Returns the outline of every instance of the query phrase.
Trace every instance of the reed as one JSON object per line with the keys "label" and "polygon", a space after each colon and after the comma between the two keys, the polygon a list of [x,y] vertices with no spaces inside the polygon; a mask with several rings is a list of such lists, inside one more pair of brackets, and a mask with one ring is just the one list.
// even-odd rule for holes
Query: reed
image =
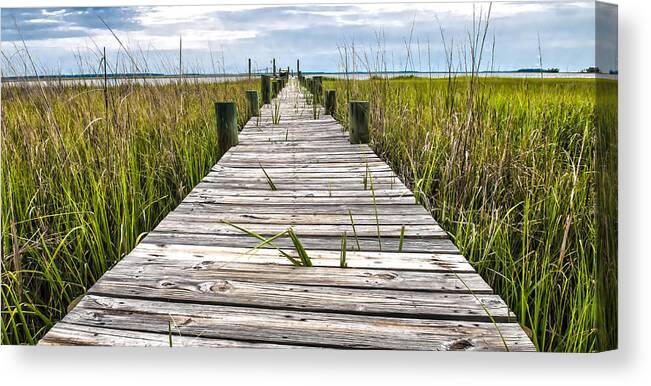
{"label": "reed", "polygon": [[[3,344],[33,344],[66,312],[66,308],[127,253],[200,181],[220,157],[213,104],[217,100],[234,100],[239,106],[246,106],[245,91],[256,87],[258,82],[197,83],[186,81],[167,84],[135,80],[103,89],[91,83],[63,84],[54,82],[45,86],[9,85],[2,86],[2,250],[2,317],[1,332]],[[249,117],[243,114],[238,117],[240,128]]]}
{"label": "reed", "polygon": [[431,211],[436,220],[450,233],[456,245],[478,271],[517,314],[520,323],[532,332],[532,339],[540,351],[592,351],[613,348],[616,344],[616,225],[616,195],[607,192],[606,186],[616,186],[616,105],[617,83],[601,80],[598,106],[595,79],[479,79],[475,76],[438,79],[406,78],[401,79],[329,80],[324,86],[337,92],[336,118],[348,127],[347,99],[370,100],[371,147],[399,173],[415,192],[417,200]]}

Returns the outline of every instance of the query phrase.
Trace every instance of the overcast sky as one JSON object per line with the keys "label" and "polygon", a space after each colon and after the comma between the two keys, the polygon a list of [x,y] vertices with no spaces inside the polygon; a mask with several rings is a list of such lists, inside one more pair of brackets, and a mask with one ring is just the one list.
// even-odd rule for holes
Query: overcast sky
{"label": "overcast sky", "polygon": [[[300,57],[302,69],[308,71],[336,71],[341,69],[342,61],[338,47],[354,42],[356,53],[376,66],[379,52],[385,52],[382,61],[388,70],[445,70],[441,29],[449,48],[453,46],[455,67],[464,65],[460,51],[468,52],[468,33],[473,27],[473,11],[476,18],[487,13],[489,3],[467,4],[452,3],[410,4],[370,5],[244,6],[173,6],[89,8],[1,9],[3,68],[5,76],[25,71],[23,43],[38,66],[52,73],[78,73],[98,70],[100,47],[106,47],[110,67],[125,70],[176,72],[178,67],[179,36],[182,36],[184,71],[203,72],[245,72],[248,57],[252,58],[254,67],[265,68],[274,56],[279,66],[293,66]],[[539,37],[543,67],[556,67],[563,71],[577,71],[595,64],[595,6],[593,2],[533,3],[493,3],[482,69],[506,70],[539,67]],[[606,71],[616,67],[616,60],[607,59],[602,65]],[[129,67],[124,47],[139,65]],[[366,70],[365,60],[356,59],[357,69]],[[606,35],[614,28],[602,28]],[[111,28],[121,43],[113,35],[104,23]],[[491,56],[494,38],[494,60]]]}

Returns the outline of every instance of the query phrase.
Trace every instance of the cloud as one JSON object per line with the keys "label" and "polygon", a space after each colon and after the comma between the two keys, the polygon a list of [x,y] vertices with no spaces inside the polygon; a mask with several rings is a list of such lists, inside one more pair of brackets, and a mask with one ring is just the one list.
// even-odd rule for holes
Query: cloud
{"label": "cloud", "polygon": [[[488,3],[450,3],[414,4],[381,4],[285,6],[181,6],[23,9],[4,9],[2,13],[2,39],[6,42],[19,42],[22,38],[41,63],[61,63],[61,68],[77,71],[73,53],[105,46],[115,56],[120,49],[115,39],[102,23],[103,19],[130,49],[144,51],[151,62],[177,62],[179,36],[183,37],[184,59],[201,71],[211,71],[215,52],[224,52],[224,65],[228,71],[242,70],[247,58],[251,57],[258,67],[264,67],[273,56],[286,65],[300,58],[306,70],[336,70],[340,64],[338,47],[344,42],[355,43],[360,59],[376,56],[379,45],[385,50],[384,59],[388,68],[443,69],[444,65],[440,28],[456,51],[468,46],[468,31],[472,29],[473,17],[486,16]],[[495,3],[492,8],[488,40],[490,45],[495,37],[495,68],[510,69],[538,65],[538,36],[541,37],[544,65],[563,69],[578,70],[594,63],[595,31],[595,11],[593,2],[552,3]],[[410,50],[411,61],[407,64],[407,54]],[[3,45],[3,50],[12,49],[10,45]]]}
{"label": "cloud", "polygon": [[143,9],[137,8],[111,8],[105,7],[91,8],[41,9],[3,9],[0,21],[2,28],[2,41],[9,41],[24,40],[28,41],[33,40],[87,36],[95,31],[105,29],[102,19],[114,29],[122,31],[129,31],[144,28],[137,19],[137,13]]}

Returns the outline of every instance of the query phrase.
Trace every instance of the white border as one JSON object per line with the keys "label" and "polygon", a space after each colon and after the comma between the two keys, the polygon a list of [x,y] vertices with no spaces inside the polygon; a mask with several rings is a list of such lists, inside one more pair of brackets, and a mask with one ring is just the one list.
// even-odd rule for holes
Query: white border
{"label": "white border", "polygon": [[[119,379],[140,382],[144,385],[173,383],[185,385],[199,381],[217,385],[235,384],[282,385],[296,384],[337,386],[341,384],[365,385],[372,383],[405,386],[414,381],[429,384],[447,382],[456,384],[545,385],[589,385],[643,384],[647,372],[644,365],[650,363],[649,296],[650,255],[646,241],[650,239],[649,172],[651,149],[649,119],[649,78],[651,23],[647,22],[650,9],[649,2],[640,0],[619,0],[619,64],[620,103],[619,154],[619,239],[620,349],[614,352],[576,355],[562,354],[436,353],[311,350],[268,351],[185,349],[114,349],[82,348],[0,347],[0,383],[20,382],[24,384],[54,384],[115,385]],[[85,0],[80,5],[177,5],[181,0],[121,0],[115,1]],[[78,6],[80,2],[68,0],[41,1],[19,0],[3,0],[1,7],[56,6]],[[222,1],[226,4],[288,4],[288,1],[254,0]],[[300,3],[348,3],[352,1],[327,0],[323,2],[307,0]],[[215,1],[197,0],[198,4],[220,4]]]}

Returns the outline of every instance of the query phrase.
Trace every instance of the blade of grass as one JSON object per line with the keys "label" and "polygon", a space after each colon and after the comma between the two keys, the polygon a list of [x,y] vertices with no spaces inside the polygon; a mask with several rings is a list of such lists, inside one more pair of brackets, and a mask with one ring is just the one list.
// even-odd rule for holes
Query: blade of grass
{"label": "blade of grass", "polygon": [[266,171],[262,166],[261,163],[259,163],[260,167],[262,170],[265,176],[266,180],[272,191],[276,191],[277,189],[277,188],[273,181]]}
{"label": "blade of grass", "polygon": [[299,239],[291,226],[287,231],[287,233],[291,239],[298,254],[301,260],[303,266],[310,267],[312,266],[312,262],[310,258]]}
{"label": "blade of grass", "polygon": [[357,249],[359,252],[361,250],[358,237],[356,231],[355,224],[353,218],[352,212],[349,208],[348,211],[348,212],[352,227],[355,240],[356,241]]}
{"label": "blade of grass", "polygon": [[340,267],[342,268],[346,268],[347,266],[346,258],[347,246],[347,234],[345,230],[342,234],[341,240],[340,257]]}
{"label": "blade of grass", "polygon": [[288,233],[289,229],[271,237],[272,238],[267,238],[257,233],[224,220],[221,221],[221,222],[228,225],[233,227],[247,234],[252,237],[256,238],[263,241],[251,250],[255,250],[258,249],[262,246],[267,244],[271,246],[278,251],[291,262],[296,266],[301,266],[301,261],[297,260],[293,257],[284,251],[280,248],[275,246],[270,242],[278,238],[286,233]]}

